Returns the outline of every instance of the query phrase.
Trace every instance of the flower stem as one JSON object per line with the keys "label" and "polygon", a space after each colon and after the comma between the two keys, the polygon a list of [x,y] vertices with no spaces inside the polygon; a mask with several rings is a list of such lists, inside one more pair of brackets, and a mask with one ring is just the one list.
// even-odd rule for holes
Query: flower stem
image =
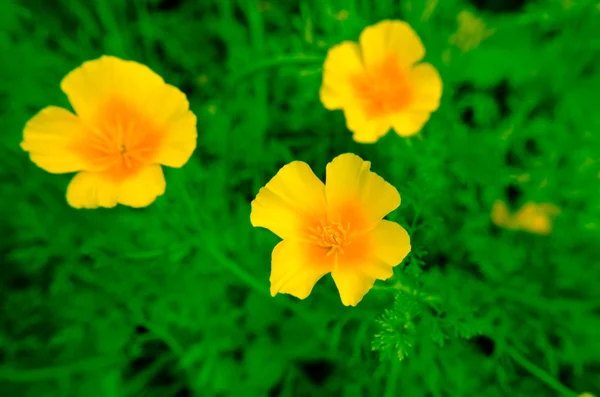
{"label": "flower stem", "polygon": [[231,79],[230,86],[233,88],[237,87],[243,80],[247,79],[253,75],[257,74],[266,70],[283,66],[293,65],[314,64],[321,64],[325,61],[323,56],[298,54],[296,55],[279,56],[259,61]]}
{"label": "flower stem", "polygon": [[561,395],[565,397],[577,397],[578,394],[561,383],[548,374],[548,373],[541,368],[531,362],[526,358],[518,352],[515,349],[511,348],[508,353],[515,361],[532,374],[548,386],[555,390]]}

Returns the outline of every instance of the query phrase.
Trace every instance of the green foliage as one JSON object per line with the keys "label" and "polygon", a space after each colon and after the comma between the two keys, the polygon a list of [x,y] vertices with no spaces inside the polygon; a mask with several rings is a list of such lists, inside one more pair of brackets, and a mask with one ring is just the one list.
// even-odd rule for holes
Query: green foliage
{"label": "green foliage", "polygon": [[[253,1],[231,0],[7,0],[0,2],[0,151],[0,395],[25,397],[224,396],[573,396],[600,391],[600,204],[600,115],[598,108],[600,45],[598,4],[590,0],[539,1],[395,0]],[[19,146],[25,122],[47,105],[70,107],[58,84],[70,69],[106,53],[144,63],[185,92],[199,121],[198,149],[183,169],[166,169],[167,192],[148,208],[77,211],[66,205],[65,192],[70,176],[48,174],[33,165]],[[249,202],[282,165],[293,160],[307,161],[321,178],[326,165],[335,155],[351,151],[372,162],[372,169],[400,190],[403,205],[388,218],[402,224],[411,235],[412,252],[390,280],[377,283],[357,308],[344,307],[329,276],[320,281],[306,300],[269,295],[269,256],[277,239],[267,231],[251,228]],[[341,112],[328,112],[318,100],[322,63],[329,47],[344,40],[356,40],[364,26],[389,18],[405,19],[416,29],[427,49],[426,60],[439,70],[445,87],[441,105],[418,137],[403,139],[391,133],[372,146],[353,143]],[[562,208],[551,235],[540,236],[500,229],[489,222],[492,203],[501,198],[514,209],[529,201],[550,202]],[[478,16],[493,33],[467,52],[453,44],[459,13],[465,9]]]}

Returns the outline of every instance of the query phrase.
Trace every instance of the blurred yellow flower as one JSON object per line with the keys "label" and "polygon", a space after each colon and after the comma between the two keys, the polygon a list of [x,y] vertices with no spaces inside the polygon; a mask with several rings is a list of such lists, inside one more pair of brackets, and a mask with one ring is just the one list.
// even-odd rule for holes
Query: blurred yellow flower
{"label": "blurred yellow flower", "polygon": [[349,16],[349,12],[346,10],[341,10],[335,14],[335,19],[337,19],[339,21],[343,21],[347,20]]}
{"label": "blurred yellow flower", "polygon": [[559,208],[549,203],[534,203],[530,202],[525,204],[516,213],[511,214],[506,204],[502,201],[498,200],[493,205],[491,217],[494,224],[507,229],[516,230],[521,230],[536,234],[547,235],[551,233],[553,220],[560,212]]}
{"label": "blurred yellow flower", "polygon": [[324,106],[330,110],[343,109],[348,129],[353,132],[354,141],[365,143],[374,143],[392,128],[401,136],[407,137],[418,133],[429,119],[431,113],[439,107],[442,90],[442,82],[436,69],[428,63],[418,63],[425,56],[425,50],[421,41],[415,32],[406,22],[385,20],[363,30],[358,43],[347,41],[333,47],[329,51],[325,61],[320,98]]}
{"label": "blurred yellow flower", "polygon": [[481,42],[495,33],[496,30],[488,29],[482,19],[478,17],[469,11],[463,9],[457,17],[458,25],[458,31],[449,39],[450,43],[454,45],[464,52],[469,51],[479,46]]}
{"label": "blurred yellow flower", "polygon": [[515,230],[519,229],[518,225],[514,217],[510,212],[508,207],[506,203],[500,200],[496,200],[493,205],[491,214],[492,222],[498,226],[508,229]]}
{"label": "blurred yellow flower", "polygon": [[270,281],[272,297],[279,293],[287,293],[303,300],[308,296],[316,282],[326,274],[331,273],[344,305],[355,306],[372,287],[376,279],[385,280],[393,275],[393,267],[401,263],[411,249],[408,233],[399,224],[381,219],[400,205],[400,195],[395,188],[370,170],[370,163],[353,154],[347,153],[337,157],[326,166],[326,184],[319,180],[305,162],[295,161],[285,166],[261,189],[253,202],[250,219],[253,226],[269,229],[283,240],[273,249]]}
{"label": "blurred yellow flower", "polygon": [[196,117],[190,110],[185,94],[173,86],[166,84],[162,78],[145,66],[132,61],[126,61],[110,56],[103,56],[98,59],[86,62],[68,74],[61,82],[61,89],[67,96],[76,114],[65,109],[53,106],[46,107],[27,122],[21,147],[29,153],[31,159],[36,165],[50,173],[65,173],[78,172],[69,185],[67,191],[67,201],[73,208],[115,207],[118,203],[133,207],[145,207],[165,192],[166,184],[161,165],[180,168],[188,161],[196,147]]}

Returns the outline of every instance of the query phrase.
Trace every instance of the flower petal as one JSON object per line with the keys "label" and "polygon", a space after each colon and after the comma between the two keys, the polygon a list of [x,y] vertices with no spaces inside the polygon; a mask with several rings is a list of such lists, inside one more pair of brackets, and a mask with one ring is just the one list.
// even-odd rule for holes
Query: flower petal
{"label": "flower petal", "polygon": [[306,238],[304,229],[311,220],[324,218],[326,209],[325,196],[325,188],[322,181],[318,179],[306,162],[294,161],[281,169],[259,192],[251,204],[252,208],[250,218],[253,227],[262,227],[268,229],[283,239],[292,238]]}
{"label": "flower petal", "polygon": [[439,106],[442,93],[442,82],[439,73],[431,64],[425,63],[421,63],[413,68],[409,74],[409,78],[412,88],[413,98],[409,108],[410,110],[419,112],[428,111],[430,112],[436,110]]}
{"label": "flower petal", "polygon": [[185,95],[180,90],[173,86],[165,84],[163,88],[157,92],[156,98],[149,104],[150,112],[154,121],[163,128],[164,134],[163,139],[155,160],[157,163],[174,168],[180,168],[187,162],[193,153],[196,147],[197,137],[197,118],[189,109],[189,104]]}
{"label": "flower petal", "polygon": [[304,299],[311,293],[312,289],[318,280],[331,271],[333,264],[333,256],[327,257],[323,248],[311,243],[291,240],[284,240],[277,244],[272,253],[272,266],[270,280],[271,285],[270,290],[272,297],[279,293],[284,293],[292,295],[300,299]]}
{"label": "flower petal", "polygon": [[345,306],[356,306],[373,286],[376,279],[368,276],[363,273],[352,268],[344,267],[335,267],[332,271],[332,278],[333,278],[340,295],[342,302]]}
{"label": "flower petal", "polygon": [[351,102],[353,97],[352,88],[349,82],[351,76],[362,72],[363,67],[361,57],[359,46],[354,42],[346,41],[333,47],[329,50],[323,66],[323,80],[320,92],[320,98],[325,108],[331,110],[343,108],[347,102]]}
{"label": "flower petal", "polygon": [[392,123],[392,127],[399,136],[406,137],[414,135],[421,131],[423,127],[429,119],[431,114],[428,112],[401,112],[391,116]]}
{"label": "flower petal", "polygon": [[148,131],[155,131],[160,137],[160,146],[156,153],[154,161],[167,166],[179,168],[187,162],[195,149],[197,136],[195,115],[190,111],[188,101],[184,93],[172,85],[166,84],[162,78],[146,66],[132,61],[127,61],[111,56],[104,56],[96,60],[86,62],[80,67],[74,70],[63,79],[61,87],[68,97],[77,114],[94,126],[106,124],[107,109],[119,113],[111,117],[120,116],[119,104],[126,104],[128,108],[127,114],[133,114],[142,122],[146,124]]}
{"label": "flower petal", "polygon": [[492,222],[497,226],[505,228],[514,230],[518,229],[518,223],[515,218],[513,214],[511,214],[508,207],[505,202],[500,200],[496,200],[493,205],[491,215]]}
{"label": "flower petal", "polygon": [[401,263],[411,250],[410,239],[406,230],[396,223],[382,220],[373,231],[367,234],[354,239],[344,254],[338,256],[338,260],[332,271],[332,275],[337,287],[344,305],[355,306],[372,287],[376,279],[383,280],[390,278],[393,274],[393,268]]}
{"label": "flower petal", "polygon": [[87,121],[95,121],[98,112],[106,102],[117,97],[119,100],[137,104],[138,111],[144,109],[149,98],[154,97],[156,92],[164,87],[165,83],[161,77],[146,66],[133,61],[127,61],[111,56],[103,56],[98,59],[85,62],[79,67],[70,72],[61,82],[61,89],[67,96],[77,115]]}
{"label": "flower petal", "polygon": [[532,202],[528,202],[514,215],[515,221],[520,229],[533,233],[544,235],[550,234],[552,230],[552,220],[550,215],[546,212],[547,208],[546,205],[541,205]]}
{"label": "flower petal", "polygon": [[[411,250],[410,238],[407,232],[402,226],[397,223],[385,220],[382,220],[374,230],[369,235],[375,257],[380,261],[391,267],[394,267],[401,263]],[[375,274],[371,274],[378,279],[387,279]]]}
{"label": "flower petal", "polygon": [[24,129],[24,138],[21,144],[22,149],[28,152],[33,163],[50,173],[65,173],[74,172],[86,169],[87,163],[72,147],[84,133],[85,128],[79,119],[66,109],[51,106],[42,110],[28,121]]}
{"label": "flower petal", "polygon": [[397,53],[399,59],[403,65],[409,66],[421,60],[425,54],[425,49],[420,39],[414,30],[406,22],[402,21],[385,20],[373,25],[365,28],[361,34],[359,39],[363,62],[367,66],[377,65],[392,53]]}
{"label": "flower petal", "polygon": [[325,192],[330,213],[334,216],[344,218],[343,221],[352,223],[351,228],[356,231],[366,231],[371,230],[378,224],[381,219],[400,205],[400,196],[397,189],[378,175],[370,171],[370,163],[351,153],[347,153],[337,157],[326,166],[326,183]]}
{"label": "flower petal", "polygon": [[73,208],[94,208],[103,207],[110,208],[120,204],[138,208],[147,206],[165,192],[166,184],[160,165],[151,165],[143,168],[138,173],[120,181],[113,178],[111,174],[105,173],[79,172],[72,180],[67,189],[67,201]]}
{"label": "flower petal", "polygon": [[353,132],[353,140],[360,143],[375,143],[390,130],[390,123],[388,118],[368,119],[364,113],[364,110],[358,106],[351,105],[344,108],[344,113],[346,120],[347,128]]}

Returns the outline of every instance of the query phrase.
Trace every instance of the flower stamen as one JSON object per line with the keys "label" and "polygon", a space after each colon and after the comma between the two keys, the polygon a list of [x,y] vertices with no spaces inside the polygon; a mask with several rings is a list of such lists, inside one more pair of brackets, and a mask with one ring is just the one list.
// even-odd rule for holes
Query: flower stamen
{"label": "flower stamen", "polygon": [[321,225],[309,229],[311,234],[310,237],[318,246],[329,249],[326,255],[327,256],[339,253],[340,254],[344,254],[344,247],[349,245],[348,234],[350,227],[349,223],[345,226],[338,222],[332,222],[327,224],[321,221]]}

